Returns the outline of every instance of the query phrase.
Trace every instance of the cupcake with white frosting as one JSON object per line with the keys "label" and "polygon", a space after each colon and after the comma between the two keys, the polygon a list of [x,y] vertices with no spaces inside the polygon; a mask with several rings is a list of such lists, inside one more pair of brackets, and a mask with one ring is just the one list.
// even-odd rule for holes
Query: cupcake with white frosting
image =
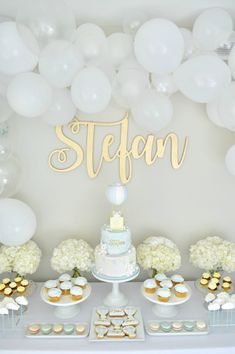
{"label": "cupcake with white frosting", "polygon": [[169,279],[165,279],[160,282],[160,286],[161,288],[165,288],[172,289],[173,285],[172,281]]}
{"label": "cupcake with white frosting", "polygon": [[188,288],[183,284],[177,284],[174,288],[174,292],[176,297],[184,298],[185,297],[188,295]]}
{"label": "cupcake with white frosting", "polygon": [[171,276],[171,280],[172,280],[174,286],[178,284],[183,284],[184,282],[184,278],[179,274],[175,274]]}
{"label": "cupcake with white frosting", "polygon": [[83,290],[82,288],[77,286],[73,286],[70,290],[70,294],[73,301],[77,301],[81,299],[83,295]]}
{"label": "cupcake with white frosting", "polygon": [[168,278],[167,277],[164,273],[157,273],[155,276],[155,280],[157,285],[160,286],[160,282]]}
{"label": "cupcake with white frosting", "polygon": [[87,285],[87,279],[84,277],[78,277],[73,279],[73,284],[82,288],[85,289]]}
{"label": "cupcake with white frosting", "polygon": [[62,291],[60,289],[56,288],[52,288],[48,290],[48,295],[49,301],[54,302],[60,301],[59,300],[61,297]]}
{"label": "cupcake with white frosting", "polygon": [[52,288],[56,288],[58,286],[59,282],[58,280],[49,280],[44,283],[44,287],[47,291]]}
{"label": "cupcake with white frosting", "polygon": [[153,294],[156,290],[156,283],[154,279],[148,279],[144,281],[144,288],[147,293]]}
{"label": "cupcake with white frosting", "polygon": [[70,294],[70,290],[72,287],[72,283],[69,281],[65,281],[61,283],[60,286],[61,292],[62,290],[62,295],[68,295]]}
{"label": "cupcake with white frosting", "polygon": [[61,274],[59,278],[59,280],[61,283],[67,281],[71,281],[71,276],[69,274],[65,273],[63,274]]}
{"label": "cupcake with white frosting", "polygon": [[159,301],[164,302],[168,302],[171,296],[171,291],[167,288],[159,288],[157,291],[157,296]]}

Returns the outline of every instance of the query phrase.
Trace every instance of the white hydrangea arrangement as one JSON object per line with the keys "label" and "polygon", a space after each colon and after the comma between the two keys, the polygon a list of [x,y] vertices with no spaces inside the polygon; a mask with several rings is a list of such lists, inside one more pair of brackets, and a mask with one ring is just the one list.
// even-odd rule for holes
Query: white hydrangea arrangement
{"label": "white hydrangea arrangement", "polygon": [[54,249],[52,258],[51,259],[51,265],[53,269],[59,273],[63,273],[67,271],[73,271],[73,277],[80,275],[80,271],[90,271],[91,268],[94,262],[94,251],[90,245],[85,241],[81,239],[80,240],[74,239],[68,239],[63,241]]}
{"label": "white hydrangea arrangement", "polygon": [[229,272],[235,271],[235,244],[227,241],[217,236],[212,236],[198,241],[198,242],[190,247],[190,260],[195,266],[207,271],[212,272],[216,270],[221,271],[223,270]]}
{"label": "white hydrangea arrangement", "polygon": [[31,240],[26,243],[22,245],[18,246],[6,246],[2,245],[0,248],[0,273],[7,272],[15,272],[23,277],[27,274],[31,274],[35,273],[38,268],[41,258],[42,253],[36,242]]}
{"label": "white hydrangea arrangement", "polygon": [[149,237],[140,244],[137,248],[137,260],[140,265],[145,269],[153,269],[153,277],[157,272],[163,273],[173,271],[178,269],[181,265],[181,257],[180,252],[177,246],[173,242],[166,238],[162,237]]}

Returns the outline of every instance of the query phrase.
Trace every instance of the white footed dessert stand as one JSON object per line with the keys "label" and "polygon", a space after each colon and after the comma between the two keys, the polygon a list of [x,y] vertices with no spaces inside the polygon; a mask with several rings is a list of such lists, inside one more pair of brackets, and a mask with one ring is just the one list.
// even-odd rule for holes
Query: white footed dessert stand
{"label": "white footed dessert stand", "polygon": [[117,278],[113,277],[107,277],[103,275],[96,273],[95,269],[93,269],[92,273],[95,278],[101,281],[109,283],[112,283],[112,290],[106,297],[103,302],[105,306],[112,307],[123,307],[127,305],[128,303],[128,299],[121,291],[120,293],[119,285],[120,283],[124,283],[130,281],[134,279],[138,276],[140,271],[139,266],[136,266],[136,270],[135,271],[131,276],[127,277],[121,277]]}
{"label": "white footed dessert stand", "polygon": [[90,295],[91,291],[91,287],[88,283],[86,287],[84,290],[82,299],[75,301],[72,300],[69,295],[62,295],[59,301],[57,302],[51,302],[48,297],[46,289],[43,287],[40,292],[42,300],[46,303],[55,307],[55,309],[54,313],[56,317],[63,319],[67,319],[71,318],[75,316],[79,313],[80,309],[79,304],[86,300]]}
{"label": "white footed dessert stand", "polygon": [[188,301],[190,299],[192,292],[190,287],[186,284],[184,284],[188,289],[188,293],[186,297],[182,298],[176,297],[172,292],[172,294],[168,302],[162,302],[157,299],[157,297],[156,292],[152,294],[147,293],[145,290],[143,285],[142,284],[141,291],[142,295],[149,301],[155,304],[153,307],[153,312],[156,316],[161,317],[170,318],[176,316],[179,310],[179,305],[181,305]]}

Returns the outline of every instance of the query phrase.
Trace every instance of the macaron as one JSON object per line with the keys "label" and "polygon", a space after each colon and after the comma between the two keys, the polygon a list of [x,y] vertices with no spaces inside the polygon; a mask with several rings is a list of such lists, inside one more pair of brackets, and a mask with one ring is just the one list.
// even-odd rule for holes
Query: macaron
{"label": "macaron", "polygon": [[149,326],[150,330],[154,331],[158,331],[160,329],[160,325],[159,322],[153,321],[151,322],[149,322]]}
{"label": "macaron", "polygon": [[52,329],[52,325],[50,324],[42,324],[41,327],[41,332],[45,335],[47,335],[51,333]]}
{"label": "macaron", "polygon": [[184,324],[184,329],[187,331],[193,331],[194,327],[194,322],[192,321],[185,321]]}
{"label": "macaron", "polygon": [[205,321],[201,320],[197,321],[196,322],[196,328],[200,331],[202,331],[206,329],[207,327],[207,325]]}
{"label": "macaron", "polygon": [[78,335],[82,335],[85,331],[85,325],[81,324],[77,324],[75,328],[76,332]]}
{"label": "macaron", "polygon": [[182,330],[183,326],[182,322],[178,321],[176,321],[172,323],[172,327],[174,331],[178,332]]}
{"label": "macaron", "polygon": [[73,333],[74,331],[74,325],[72,324],[65,324],[64,327],[64,333],[67,335],[69,335]]}
{"label": "macaron", "polygon": [[64,328],[62,324],[54,324],[53,327],[53,331],[55,334],[59,334],[63,331],[63,327]]}
{"label": "macaron", "polygon": [[28,326],[28,329],[29,333],[34,335],[39,333],[40,331],[40,325],[36,324],[32,324]]}
{"label": "macaron", "polygon": [[170,322],[163,321],[165,322],[161,322],[160,326],[162,331],[166,332],[170,332],[171,331],[171,327],[172,327]]}

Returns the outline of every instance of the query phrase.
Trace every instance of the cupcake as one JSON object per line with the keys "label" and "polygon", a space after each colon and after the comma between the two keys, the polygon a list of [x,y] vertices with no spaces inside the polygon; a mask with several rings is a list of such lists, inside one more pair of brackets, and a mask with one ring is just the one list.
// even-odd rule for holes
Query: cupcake
{"label": "cupcake", "polygon": [[185,298],[187,296],[188,292],[188,288],[183,284],[177,284],[174,288],[174,292],[176,297],[183,298]]}
{"label": "cupcake", "polygon": [[77,301],[81,299],[83,295],[83,290],[82,288],[77,286],[73,286],[70,290],[70,294],[73,301]]}
{"label": "cupcake", "polygon": [[26,290],[24,286],[18,286],[17,288],[17,292],[21,295],[25,293],[25,289]]}
{"label": "cupcake", "polygon": [[69,274],[66,273],[62,274],[59,278],[59,280],[61,283],[65,281],[71,281],[71,276]]}
{"label": "cupcake", "polygon": [[226,282],[225,281],[222,285],[223,290],[225,291],[229,291],[231,288],[231,284]]}
{"label": "cupcake", "polygon": [[60,301],[59,300],[61,296],[62,292],[60,289],[56,288],[53,288],[48,290],[48,295],[49,301],[54,302]]}
{"label": "cupcake", "polygon": [[26,287],[29,285],[29,281],[27,279],[23,279],[21,282],[21,286]]}
{"label": "cupcake", "polygon": [[218,287],[220,283],[220,282],[218,278],[211,278],[211,282],[214,282]]}
{"label": "cupcake", "polygon": [[146,292],[151,294],[155,293],[156,289],[156,283],[154,279],[148,279],[144,281],[144,288]]}
{"label": "cupcake", "polygon": [[70,294],[70,290],[72,287],[72,283],[69,281],[65,281],[61,283],[60,286],[61,292],[62,290],[62,295],[68,295]]}
{"label": "cupcake", "polygon": [[205,272],[202,274],[202,279],[205,279],[209,281],[211,277],[210,274],[211,273]]}
{"label": "cupcake", "polygon": [[9,286],[14,292],[17,288],[17,286],[16,282],[10,282]]}
{"label": "cupcake", "polygon": [[173,275],[172,275],[171,279],[173,283],[174,286],[178,284],[182,284],[184,283],[184,279],[181,275],[177,274]]}
{"label": "cupcake", "polygon": [[85,289],[87,285],[87,279],[83,277],[76,277],[78,278],[74,278],[73,283],[73,284],[82,288]]}
{"label": "cupcake", "polygon": [[160,286],[160,282],[163,280],[167,279],[166,275],[163,273],[157,273],[155,276],[155,280],[157,285]]}
{"label": "cupcake", "polygon": [[217,289],[217,284],[215,282],[211,282],[208,284],[208,288],[210,292],[215,292]]}
{"label": "cupcake", "polygon": [[17,285],[21,285],[20,284],[23,279],[21,276],[17,276],[16,278],[15,276],[14,283],[15,281]]}
{"label": "cupcake", "polygon": [[231,277],[227,276],[223,277],[223,282],[227,283],[232,284],[232,280]]}
{"label": "cupcake", "polygon": [[12,295],[13,291],[10,287],[6,287],[3,292],[5,296],[10,297]]}
{"label": "cupcake", "polygon": [[216,278],[220,280],[221,276],[222,275],[218,272],[214,272],[212,275],[213,278]]}
{"label": "cupcake", "polygon": [[10,285],[8,284],[12,281],[8,278],[4,278],[2,281],[3,284],[7,286],[8,285]]}
{"label": "cupcake", "polygon": [[44,287],[47,291],[52,288],[56,288],[58,285],[59,281],[57,280],[49,280],[45,282]]}
{"label": "cupcake", "polygon": [[200,280],[200,286],[205,288],[206,287],[208,286],[208,280],[203,278]]}
{"label": "cupcake", "polygon": [[159,288],[157,291],[157,297],[159,301],[164,302],[168,302],[170,298],[171,294],[171,291],[167,288]]}
{"label": "cupcake", "polygon": [[162,280],[160,283],[160,287],[162,288],[166,288],[171,289],[173,286],[173,284],[171,280],[169,279],[164,279],[166,280]]}

